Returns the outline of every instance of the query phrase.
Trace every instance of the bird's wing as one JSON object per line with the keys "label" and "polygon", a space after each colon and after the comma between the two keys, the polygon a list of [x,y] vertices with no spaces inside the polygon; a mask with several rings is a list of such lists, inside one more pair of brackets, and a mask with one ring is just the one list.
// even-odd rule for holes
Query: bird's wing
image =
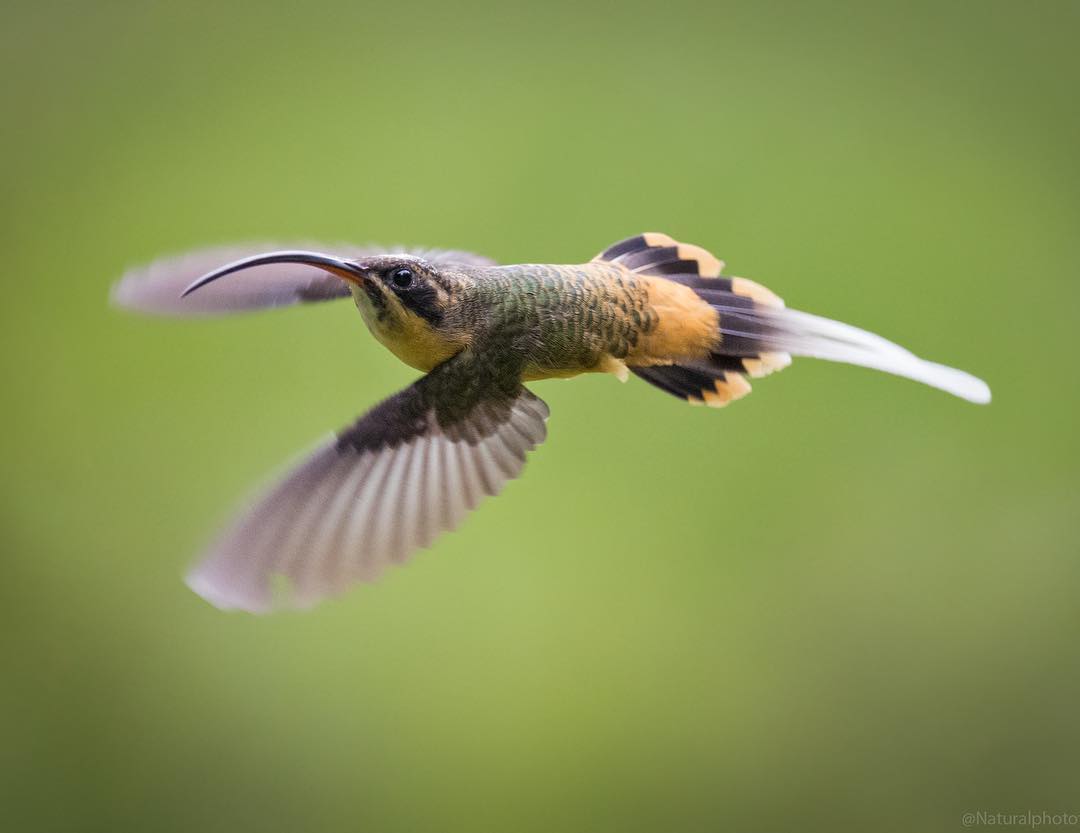
{"label": "bird's wing", "polygon": [[224,265],[248,256],[284,249],[302,249],[331,252],[351,260],[385,254],[408,254],[421,257],[437,265],[493,266],[495,261],[477,254],[447,250],[345,245],[308,244],[251,244],[203,249],[172,257],[167,257],[128,271],[113,287],[112,298],[116,305],[148,313],[176,316],[209,316],[349,297],[349,284],[316,268],[297,264],[273,264],[254,267],[245,272],[243,280],[214,283],[187,297],[181,298],[183,290],[201,276]]}
{"label": "bird's wing", "polygon": [[[547,405],[517,382],[476,373],[475,363],[458,356],[382,403],[326,443],[266,493],[228,529],[188,577],[189,586],[217,607],[263,612],[278,606],[304,607],[341,592],[355,582],[374,580],[388,564],[405,562],[417,548],[429,545],[439,533],[453,529],[486,495],[495,495],[522,471],[527,453],[546,437]],[[272,586],[274,576],[282,576],[288,584],[276,598]]]}

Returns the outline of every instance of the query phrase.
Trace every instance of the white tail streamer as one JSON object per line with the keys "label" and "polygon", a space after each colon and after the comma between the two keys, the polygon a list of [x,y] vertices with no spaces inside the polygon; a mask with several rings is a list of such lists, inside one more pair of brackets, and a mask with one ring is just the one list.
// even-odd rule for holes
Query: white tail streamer
{"label": "white tail streamer", "polygon": [[886,372],[923,383],[975,403],[984,404],[991,400],[991,390],[984,381],[963,371],[922,359],[898,345],[870,332],[836,321],[796,310],[782,309],[757,310],[755,317],[774,330],[764,339],[771,349],[783,350],[792,354],[857,365]]}

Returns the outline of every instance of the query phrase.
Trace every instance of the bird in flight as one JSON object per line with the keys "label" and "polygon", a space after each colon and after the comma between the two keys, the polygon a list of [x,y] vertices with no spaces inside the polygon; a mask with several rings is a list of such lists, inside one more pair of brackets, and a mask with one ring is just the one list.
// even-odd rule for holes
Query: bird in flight
{"label": "bird in flight", "polygon": [[[721,407],[751,392],[750,381],[786,367],[798,355],[864,366],[916,380],[976,403],[990,402],[988,385],[965,372],[923,360],[886,339],[849,325],[787,308],[775,293],[750,280],[722,275],[724,264],[706,250],[655,232],[622,240],[582,265],[500,265],[485,257],[460,251],[359,248],[309,246],[266,252],[266,248],[212,249],[160,261],[128,273],[114,286],[113,301],[132,310],[168,315],[211,315],[351,297],[372,334],[398,358],[426,374],[323,443],[229,526],[187,577],[190,587],[219,608],[264,612],[279,606],[307,607],[360,581],[369,581],[458,524],[485,496],[495,495],[523,470],[527,453],[545,439],[548,407],[523,383],[590,372],[635,375],[664,392],[694,404]],[[274,586],[276,576],[287,580],[284,592]]]}

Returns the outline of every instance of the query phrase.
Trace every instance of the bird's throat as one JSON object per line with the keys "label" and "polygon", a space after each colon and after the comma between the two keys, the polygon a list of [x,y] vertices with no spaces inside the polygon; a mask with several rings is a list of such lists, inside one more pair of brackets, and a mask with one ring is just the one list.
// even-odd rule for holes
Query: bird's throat
{"label": "bird's throat", "polygon": [[396,298],[386,298],[382,304],[375,303],[362,288],[354,287],[353,294],[357,308],[374,337],[404,363],[423,372],[428,372],[462,350],[468,343],[467,337],[452,338],[437,330],[427,321],[401,305]]}

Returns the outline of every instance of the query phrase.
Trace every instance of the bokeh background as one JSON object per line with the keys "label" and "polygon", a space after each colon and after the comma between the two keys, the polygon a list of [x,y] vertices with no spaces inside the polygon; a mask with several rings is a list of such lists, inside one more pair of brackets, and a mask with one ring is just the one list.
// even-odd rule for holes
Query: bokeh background
{"label": "bokeh background", "polygon": [[[1080,457],[1077,439],[1080,9],[1075,2],[428,3],[17,2],[6,6],[0,37],[3,286],[0,535],[6,579],[0,586],[0,823],[8,831],[440,830],[591,831],[757,829],[958,830],[965,812],[1080,811]],[[255,482],[416,375],[375,344],[348,303],[211,321],[151,320],[109,308],[109,284],[128,266],[200,245],[270,238],[401,242],[472,249],[506,261],[582,261],[620,237],[655,229],[708,247],[797,306],[863,325],[989,380],[996,400],[983,408],[871,371],[803,360],[725,412],[689,408],[641,383],[594,377],[535,385],[551,406],[550,436],[518,482],[406,568],[310,612],[261,618],[217,612],[180,583],[192,555]]]}

